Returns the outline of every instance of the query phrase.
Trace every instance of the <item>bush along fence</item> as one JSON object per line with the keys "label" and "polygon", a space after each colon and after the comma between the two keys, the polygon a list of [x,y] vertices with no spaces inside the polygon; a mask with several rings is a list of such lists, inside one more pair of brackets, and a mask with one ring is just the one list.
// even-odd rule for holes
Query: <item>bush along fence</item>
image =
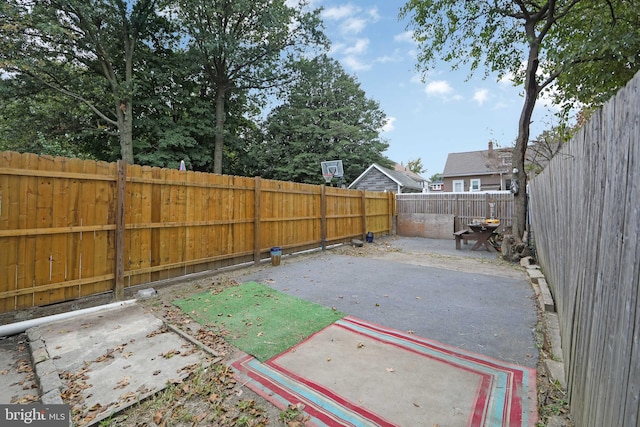
{"label": "bush along fence", "polygon": [[640,262],[640,73],[616,95],[606,103],[555,157],[544,171],[530,183],[530,212],[539,261],[551,288],[559,315],[563,353],[571,411],[576,426],[640,426]]}
{"label": "bush along fence", "polygon": [[344,189],[315,185],[128,165],[123,162],[110,163],[5,152],[0,152],[0,312],[41,306],[106,292],[114,292],[116,299],[123,299],[125,288],[158,280],[245,263],[258,263],[269,256],[270,248],[278,245],[286,254],[349,241],[354,238],[365,239],[366,233],[383,234],[392,232],[394,203],[393,194]]}

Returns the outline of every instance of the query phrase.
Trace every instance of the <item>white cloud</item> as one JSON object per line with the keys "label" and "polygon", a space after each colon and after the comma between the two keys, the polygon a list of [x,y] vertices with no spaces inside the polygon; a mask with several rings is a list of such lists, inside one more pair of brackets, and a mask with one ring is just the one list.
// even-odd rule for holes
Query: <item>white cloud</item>
{"label": "white cloud", "polygon": [[414,39],[413,38],[413,31],[405,31],[405,32],[397,34],[394,37],[394,41],[399,42],[404,42],[415,43]]}
{"label": "white cloud", "polygon": [[376,22],[381,19],[380,18],[380,17],[377,7],[373,7],[375,8],[369,9],[367,13],[369,17],[372,22]]}
{"label": "white cloud", "polygon": [[423,76],[418,74],[414,74],[411,78],[410,81],[411,83],[418,84],[422,84],[424,83],[424,79]]}
{"label": "white cloud", "polygon": [[334,55],[339,53],[345,50],[348,47],[343,43],[334,43],[336,44],[332,44],[329,50],[329,54],[331,55]]}
{"label": "white cloud", "polygon": [[342,5],[344,6],[333,7],[327,8],[323,10],[322,15],[323,19],[334,20],[338,20],[343,19],[354,14],[357,10],[351,5]]}
{"label": "white cloud", "polygon": [[384,132],[390,132],[394,130],[395,128],[394,124],[397,119],[396,117],[387,117],[387,119],[385,123],[382,127],[381,131]]}
{"label": "white cloud", "polygon": [[512,87],[514,85],[513,81],[515,77],[513,73],[507,73],[501,77],[497,80],[500,85],[508,86]]}
{"label": "white cloud", "polygon": [[476,91],[475,89],[473,96],[473,100],[478,103],[479,106],[482,106],[489,98],[489,91],[486,89],[477,89]]}
{"label": "white cloud", "polygon": [[364,62],[355,56],[346,56],[341,61],[346,67],[354,71],[361,71],[370,69],[371,65]]}
{"label": "white cloud", "polygon": [[440,96],[445,97],[453,93],[453,89],[447,81],[443,80],[439,80],[431,82],[426,85],[425,90],[426,94],[430,96]]}
{"label": "white cloud", "polygon": [[433,96],[438,97],[446,101],[458,101],[464,98],[460,95],[455,93],[455,91],[451,85],[445,80],[438,80],[427,83],[425,87],[425,92],[429,97]]}
{"label": "white cloud", "polygon": [[347,18],[343,23],[340,28],[341,33],[349,35],[361,33],[365,29],[366,25],[366,20],[359,18]]}
{"label": "white cloud", "polygon": [[363,38],[365,39],[358,39],[353,46],[344,49],[344,53],[348,55],[360,55],[366,53],[369,43],[369,39]]}
{"label": "white cloud", "polygon": [[384,55],[380,56],[375,59],[375,62],[382,63],[402,62],[402,55],[400,51],[396,50],[395,50],[392,55]]}

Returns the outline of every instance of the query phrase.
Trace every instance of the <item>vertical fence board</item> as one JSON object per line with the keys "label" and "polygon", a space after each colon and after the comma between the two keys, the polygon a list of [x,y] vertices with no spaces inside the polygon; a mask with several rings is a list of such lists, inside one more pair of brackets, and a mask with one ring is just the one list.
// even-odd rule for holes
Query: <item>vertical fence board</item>
{"label": "vertical fence board", "polygon": [[544,270],[556,300],[561,326],[562,342],[572,414],[577,425],[588,427],[605,425],[638,426],[640,421],[640,307],[639,286],[640,266],[638,262],[640,223],[640,174],[639,170],[640,130],[640,73],[600,110],[596,112],[570,142],[565,145],[543,172],[531,182],[531,214],[539,261]]}
{"label": "vertical fence board", "polygon": [[[0,312],[42,305],[115,290],[119,296],[125,288],[169,277],[218,268],[249,261],[260,262],[273,246],[281,246],[288,252],[324,247],[326,243],[341,243],[362,235],[365,229],[378,233],[390,232],[393,203],[390,194],[358,191],[294,183],[126,165],[124,192],[117,184],[117,164],[14,153],[0,153],[0,254],[0,274],[8,279],[0,283]],[[116,198],[123,197],[124,209],[118,212]],[[116,269],[116,258],[122,266]]]}

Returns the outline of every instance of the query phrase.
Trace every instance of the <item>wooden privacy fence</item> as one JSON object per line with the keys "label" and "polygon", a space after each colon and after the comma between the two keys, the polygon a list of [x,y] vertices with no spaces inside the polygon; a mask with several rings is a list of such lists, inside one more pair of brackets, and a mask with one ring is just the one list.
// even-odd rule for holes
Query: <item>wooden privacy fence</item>
{"label": "wooden privacy fence", "polygon": [[555,157],[544,171],[530,183],[532,229],[535,235],[538,258],[554,295],[560,323],[563,353],[572,415],[577,426],[640,426],[640,127],[640,73],[601,109]]}
{"label": "wooden privacy fence", "polygon": [[117,298],[122,298],[125,288],[162,279],[249,262],[259,263],[261,259],[268,258],[271,246],[279,246],[287,253],[311,249],[364,237],[370,231],[380,235],[392,230],[393,195],[287,182],[146,167],[141,166],[3,152],[0,156],[0,312],[45,305],[100,293],[114,291]]}
{"label": "wooden privacy fence", "polygon": [[499,219],[503,227],[511,227],[513,211],[513,194],[509,192],[487,192],[477,193],[473,192],[463,193],[417,193],[397,194],[397,214],[431,214],[454,215],[454,232],[462,229],[475,219],[484,218],[490,218],[492,213],[494,218]]}

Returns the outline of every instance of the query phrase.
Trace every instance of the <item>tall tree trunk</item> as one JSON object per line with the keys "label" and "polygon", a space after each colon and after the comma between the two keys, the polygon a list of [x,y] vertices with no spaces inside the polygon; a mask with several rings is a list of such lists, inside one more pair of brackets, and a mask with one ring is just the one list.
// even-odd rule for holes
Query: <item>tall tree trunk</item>
{"label": "tall tree trunk", "polygon": [[126,100],[122,100],[118,103],[117,110],[117,118],[119,135],[122,160],[129,164],[133,164],[134,160],[132,136],[133,131],[132,120],[133,118],[132,103]]}
{"label": "tall tree trunk", "polygon": [[213,173],[222,174],[222,165],[224,138],[225,108],[226,87],[222,84],[219,84],[216,93],[216,119],[215,136]]}
{"label": "tall tree trunk", "polygon": [[520,116],[518,128],[518,134],[512,156],[512,167],[518,171],[513,178],[516,180],[518,190],[514,197],[514,214],[512,232],[516,243],[521,243],[526,229],[527,207],[527,176],[525,170],[525,164],[526,152],[530,134],[530,127],[531,119],[539,91],[536,75],[539,64],[540,41],[535,36],[535,22],[531,22],[526,25],[527,34],[529,39],[529,52],[525,80],[525,99]]}

